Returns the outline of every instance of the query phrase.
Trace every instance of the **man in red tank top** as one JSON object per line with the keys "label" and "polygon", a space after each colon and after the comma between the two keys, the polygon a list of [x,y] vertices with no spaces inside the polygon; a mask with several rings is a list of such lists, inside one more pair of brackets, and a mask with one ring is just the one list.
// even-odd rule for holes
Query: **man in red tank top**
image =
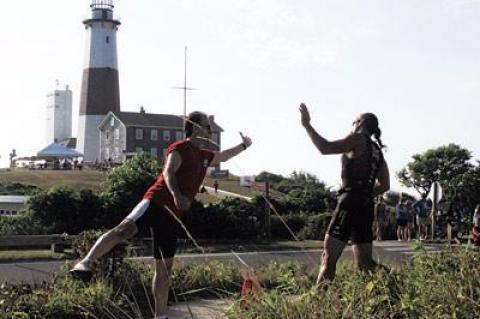
{"label": "man in red tank top", "polygon": [[168,278],[171,270],[176,249],[177,231],[179,224],[176,218],[182,218],[185,211],[189,209],[192,201],[197,193],[209,167],[228,160],[245,150],[251,145],[251,139],[240,133],[242,142],[236,146],[220,152],[213,151],[201,148],[211,137],[211,129],[208,116],[201,112],[192,112],[188,117],[185,125],[186,139],[171,144],[167,150],[162,171],[156,181],[145,193],[142,200],[120,224],[100,237],[86,256],[74,266],[71,272],[74,277],[86,278],[91,277],[93,269],[93,262],[107,253],[123,240],[129,239],[137,233],[139,224],[150,226],[153,237],[153,254],[155,261],[155,272],[152,285],[155,302],[155,319],[166,319],[169,284]]}

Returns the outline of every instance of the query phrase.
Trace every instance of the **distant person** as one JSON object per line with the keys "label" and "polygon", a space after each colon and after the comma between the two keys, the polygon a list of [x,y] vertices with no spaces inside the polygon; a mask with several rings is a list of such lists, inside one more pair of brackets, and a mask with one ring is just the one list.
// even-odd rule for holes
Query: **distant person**
{"label": "distant person", "polygon": [[427,196],[426,192],[421,194],[421,199],[415,202],[413,206],[415,208],[416,212],[416,219],[418,230],[418,234],[420,239],[426,239],[428,234],[428,215]]}
{"label": "distant person", "polygon": [[412,241],[410,240],[414,237],[415,231],[415,223],[416,213],[411,200],[407,200],[406,204],[407,218],[407,227],[406,232],[407,230],[407,241]]}
{"label": "distant person", "polygon": [[398,241],[406,241],[407,239],[408,214],[406,206],[406,200],[405,200],[400,197],[400,199],[397,205],[396,206],[396,211],[397,233],[397,237]]}
{"label": "distant person", "polygon": [[375,207],[375,211],[376,233],[376,240],[378,241],[382,241],[384,236],[384,232],[386,225],[386,204],[385,204],[383,196],[379,196]]}
{"label": "distant person", "polygon": [[214,183],[214,189],[215,193],[218,193],[218,189],[219,185],[218,180],[215,180]]}
{"label": "distant person", "polygon": [[377,117],[371,113],[363,113],[354,120],[351,132],[343,139],[335,141],[328,141],[312,128],[310,115],[306,106],[303,102],[300,106],[301,122],[314,145],[323,154],[342,154],[342,187],[339,193],[338,203],[330,224],[327,230],[324,243],[324,251],[317,282],[319,283],[326,279],[334,279],[337,261],[349,240],[351,240],[354,260],[360,270],[367,270],[373,268],[372,249],[373,233],[372,229],[374,217],[374,197],[382,194],[390,188],[389,171],[382,152],[381,132]]}
{"label": "distant person", "polygon": [[472,237],[472,242],[474,246],[479,247],[480,247],[480,204],[478,204],[475,209],[473,217]]}
{"label": "distant person", "polygon": [[129,239],[137,233],[138,224],[143,223],[150,226],[153,236],[153,253],[155,261],[155,272],[152,285],[155,304],[155,319],[166,319],[169,284],[169,278],[176,249],[178,221],[172,215],[182,218],[184,212],[188,210],[205,176],[208,167],[224,162],[244,151],[251,145],[251,139],[241,134],[241,143],[235,147],[219,152],[215,152],[204,148],[211,136],[211,124],[207,115],[201,112],[191,112],[187,118],[185,126],[186,139],[177,141],[169,146],[162,172],[154,184],[149,188],[140,202],[120,224],[100,237],[85,257],[72,268],[71,272],[74,277],[87,278],[91,276],[93,269],[93,262],[107,253],[123,240]]}

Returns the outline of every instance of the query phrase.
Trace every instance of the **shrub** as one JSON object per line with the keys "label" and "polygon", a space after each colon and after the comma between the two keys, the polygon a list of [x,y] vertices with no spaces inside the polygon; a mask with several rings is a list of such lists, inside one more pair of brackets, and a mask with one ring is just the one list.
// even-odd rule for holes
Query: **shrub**
{"label": "shrub", "polygon": [[0,236],[15,235],[26,235],[43,234],[47,233],[48,229],[37,220],[33,218],[32,213],[26,212],[20,215],[0,218]]}

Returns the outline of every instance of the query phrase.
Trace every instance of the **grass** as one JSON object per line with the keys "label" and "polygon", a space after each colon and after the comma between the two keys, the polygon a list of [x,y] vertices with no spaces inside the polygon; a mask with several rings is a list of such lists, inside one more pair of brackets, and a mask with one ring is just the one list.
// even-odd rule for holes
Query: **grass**
{"label": "grass", "polygon": [[74,189],[81,188],[88,188],[97,191],[101,191],[102,189],[101,183],[103,182],[105,174],[106,173],[94,170],[72,171],[36,170],[25,170],[0,171],[0,182],[22,183],[23,184],[36,186],[42,189],[48,189],[55,186],[67,186]]}
{"label": "grass", "polygon": [[[20,183],[28,185],[33,185],[43,189],[48,189],[54,186],[67,186],[75,189],[80,188],[88,188],[98,192],[102,191],[102,184],[106,173],[99,171],[86,169],[82,171],[70,171],[36,170],[30,170],[21,169],[17,170],[0,170],[0,182]],[[231,176],[227,179],[218,179],[220,185],[220,189],[226,191],[239,194],[245,196],[251,197],[262,194],[250,188],[239,185],[239,177]],[[198,194],[197,199],[204,203],[211,203],[219,200],[215,196],[204,194]],[[207,186],[213,187],[214,179],[206,177],[203,183]]]}

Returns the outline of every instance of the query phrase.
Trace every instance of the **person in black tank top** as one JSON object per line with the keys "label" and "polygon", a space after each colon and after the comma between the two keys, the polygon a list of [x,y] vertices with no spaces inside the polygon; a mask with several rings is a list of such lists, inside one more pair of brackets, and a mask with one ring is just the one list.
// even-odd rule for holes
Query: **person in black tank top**
{"label": "person in black tank top", "polygon": [[[338,193],[338,203],[327,231],[324,242],[324,251],[317,282],[318,284],[325,279],[331,279],[335,278],[336,264],[346,244],[350,241],[352,246],[354,261],[361,270],[367,270],[372,268],[374,264],[372,258],[372,243],[373,237],[372,228],[374,216],[374,197],[380,195],[389,190],[390,186],[389,170],[382,153],[381,130],[379,129],[377,117],[371,113],[365,113],[359,116],[352,124],[352,130],[346,138],[335,141],[328,141],[315,131],[310,122],[310,115],[306,105],[302,103],[300,107],[301,121],[314,145],[323,155],[332,154],[342,154],[342,187]],[[376,142],[372,141],[372,137],[376,138]]]}

